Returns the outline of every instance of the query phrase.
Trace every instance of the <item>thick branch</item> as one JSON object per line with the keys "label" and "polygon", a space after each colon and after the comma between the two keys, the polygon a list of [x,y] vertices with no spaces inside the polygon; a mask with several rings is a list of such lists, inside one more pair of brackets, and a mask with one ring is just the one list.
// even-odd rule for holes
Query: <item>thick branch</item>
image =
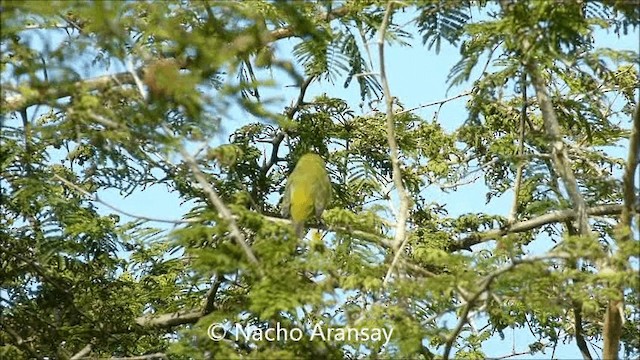
{"label": "thick branch", "polygon": [[392,178],[399,195],[400,205],[396,219],[396,224],[394,242],[394,248],[395,254],[389,269],[384,280],[384,284],[389,281],[394,267],[397,263],[402,252],[401,250],[406,239],[406,225],[408,216],[409,198],[402,181],[402,173],[400,168],[399,153],[397,142],[395,138],[395,124],[393,108],[393,103],[394,99],[391,92],[386,72],[385,63],[384,44],[386,32],[393,9],[394,2],[388,2],[379,33],[378,45],[379,55],[381,84],[383,88],[386,106],[386,126],[387,138],[390,149],[390,153],[392,168]]}
{"label": "thick branch", "polygon": [[[556,211],[527,220],[519,222],[505,228],[495,229],[483,232],[474,233],[449,246],[448,250],[453,252],[459,250],[470,250],[471,246],[494,239],[501,237],[510,233],[516,233],[528,231],[547,224],[561,222],[568,220],[572,220],[576,219],[577,215],[576,211],[569,209]],[[616,215],[622,211],[622,205],[601,205],[586,209],[587,214],[593,216]]]}
{"label": "thick branch", "polygon": [[[619,242],[627,242],[631,240],[632,229],[631,228],[633,215],[636,211],[636,203],[635,176],[638,165],[640,154],[640,103],[636,108],[633,114],[633,123],[629,143],[629,151],[624,175],[623,176],[623,206],[619,225],[620,230]],[[617,359],[622,331],[623,321],[624,314],[622,310],[623,304],[623,295],[621,289],[616,289],[616,297],[608,301],[604,322],[603,335],[604,344],[603,351],[603,359]]]}
{"label": "thick branch", "polygon": [[[603,359],[608,360],[618,359],[618,354],[620,341],[622,330],[624,314],[622,310],[623,300],[613,299],[608,301],[605,317],[603,332],[603,340],[604,344],[603,351]],[[618,294],[618,298],[622,298],[622,294]]]}
{"label": "thick branch", "polygon": [[88,355],[91,351],[92,349],[92,345],[90,344],[88,344],[84,347],[78,352],[71,357],[70,360],[78,360],[83,358]]}
{"label": "thick branch", "polygon": [[3,98],[3,111],[10,112],[21,110],[37,104],[77,94],[81,91],[98,91],[105,90],[111,87],[124,84],[134,84],[135,80],[130,72],[117,73],[117,74],[102,76],[85,80],[78,81],[70,84],[50,83],[37,88],[30,88],[22,94],[10,96]]}
{"label": "thick branch", "polygon": [[154,327],[165,328],[186,324],[191,324],[196,323],[203,315],[201,310],[193,310],[191,311],[180,311],[172,313],[156,315],[147,315],[136,318],[135,322],[140,326],[154,328]]}
{"label": "thick branch", "polygon": [[579,189],[578,183],[572,168],[571,163],[566,146],[562,138],[562,133],[553,104],[549,96],[543,79],[537,64],[529,63],[526,66],[536,92],[537,99],[539,104],[543,119],[545,131],[551,142],[552,161],[555,169],[561,178],[571,201],[578,214],[577,218],[578,230],[581,235],[591,235],[591,229],[588,220],[585,201]]}
{"label": "thick branch", "polygon": [[[576,218],[578,233],[583,236],[591,236],[592,232],[588,217],[586,203],[580,191],[578,183],[572,168],[572,163],[566,145],[563,140],[561,128],[552,102],[549,96],[540,70],[537,63],[529,62],[526,67],[530,75],[542,115],[545,131],[551,142],[551,157],[554,169],[561,178],[572,204],[577,213]],[[582,331],[581,316],[580,309],[574,308],[575,319],[576,337],[577,344],[584,359],[591,360],[592,358],[583,336]]]}
{"label": "thick branch", "polygon": [[639,165],[640,149],[640,104],[638,104],[633,115],[633,124],[629,141],[629,149],[625,172],[623,176],[623,183],[624,205],[621,218],[621,225],[623,226],[630,227],[636,201],[635,179],[636,171]]}

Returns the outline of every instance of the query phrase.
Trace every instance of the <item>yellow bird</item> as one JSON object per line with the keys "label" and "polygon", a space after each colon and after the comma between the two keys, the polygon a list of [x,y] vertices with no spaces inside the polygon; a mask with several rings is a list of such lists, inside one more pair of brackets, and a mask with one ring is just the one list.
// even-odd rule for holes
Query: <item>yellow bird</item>
{"label": "yellow bird", "polygon": [[282,212],[283,216],[290,216],[296,233],[299,237],[303,236],[305,222],[315,213],[316,218],[320,218],[324,210],[330,203],[332,195],[331,183],[326,169],[324,160],[318,155],[313,153],[305,153],[298,161],[292,173],[289,175],[285,189],[282,206]]}

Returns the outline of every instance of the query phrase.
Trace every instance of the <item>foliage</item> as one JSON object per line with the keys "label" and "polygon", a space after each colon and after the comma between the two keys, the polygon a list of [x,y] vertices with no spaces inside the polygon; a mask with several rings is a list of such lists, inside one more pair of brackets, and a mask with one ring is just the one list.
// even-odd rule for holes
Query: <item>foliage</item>
{"label": "foliage", "polygon": [[[81,2],[1,1],[2,111],[0,266],[0,358],[40,358],[164,356],[169,359],[214,358],[433,358],[437,357],[486,358],[484,343],[512,328],[532,333],[536,342],[522,345],[532,354],[548,354],[560,341],[597,342],[609,336],[602,325],[611,302],[624,296],[622,338],[625,358],[640,354],[637,265],[640,252],[636,233],[622,221],[629,192],[621,176],[627,167],[636,168],[625,158],[609,155],[613,146],[627,150],[632,132],[628,120],[638,108],[638,52],[593,47],[594,32],[601,27],[622,35],[639,30],[640,10],[621,1],[566,2],[544,1],[429,1],[387,3],[378,1],[318,2],[210,2],[188,1]],[[454,131],[448,131],[443,118],[424,119],[393,97],[393,110],[381,108],[385,96],[376,43],[384,25],[386,47],[421,44],[439,53],[443,46],[459,46],[461,57],[448,76],[451,87],[468,83],[466,115]],[[304,240],[293,237],[288,220],[279,217],[285,182],[299,157],[310,150],[323,156],[332,182],[334,201]],[[556,162],[543,103],[531,63],[541,71],[580,192],[589,210],[593,236],[576,233],[576,210]],[[184,206],[179,219],[156,219],[137,216],[104,200],[109,193],[127,197],[149,192],[176,195]],[[435,191],[476,191],[481,178],[487,201],[516,193],[512,213],[490,213],[473,203],[466,214],[452,213],[450,204],[429,197]],[[402,244],[393,243],[398,224],[398,190],[389,143],[389,111],[398,149],[401,183],[409,195],[408,235]],[[315,325],[322,329],[395,329],[388,344],[382,337],[314,339]],[[239,336],[236,324],[253,329],[303,329],[299,342]],[[357,88],[362,107],[331,94],[309,96],[306,91],[319,83]],[[225,342],[210,340],[212,323],[226,326]],[[283,88],[292,81],[296,90],[288,107],[282,107]],[[260,120],[253,123],[237,121],[238,108]],[[231,134],[227,142],[213,145],[223,131]],[[386,63],[387,72],[392,79],[394,63]]]}

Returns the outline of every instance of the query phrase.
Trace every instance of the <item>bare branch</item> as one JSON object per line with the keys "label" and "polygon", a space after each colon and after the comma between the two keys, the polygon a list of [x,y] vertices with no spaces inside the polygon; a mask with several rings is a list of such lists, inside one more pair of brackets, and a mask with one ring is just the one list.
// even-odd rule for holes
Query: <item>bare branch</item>
{"label": "bare branch", "polygon": [[210,288],[207,292],[205,299],[205,303],[202,309],[202,316],[206,315],[212,312],[215,308],[215,298],[219,289],[223,282],[223,276],[216,275],[213,283]]}
{"label": "bare branch", "polygon": [[[272,148],[269,160],[262,165],[260,170],[262,175],[266,175],[270,168],[276,163],[278,159],[278,155],[279,147],[285,137],[285,133],[281,131],[269,142],[272,144]],[[304,98],[307,90],[312,81],[315,79],[315,76],[307,77],[301,85],[299,94],[297,99],[295,103],[289,108],[286,110],[285,114],[289,119],[293,119],[295,115],[300,109],[304,102]]]}
{"label": "bare branch", "polygon": [[379,31],[378,45],[380,68],[381,86],[382,84],[386,106],[386,116],[387,138],[390,149],[390,153],[392,168],[392,175],[395,186],[398,192],[400,203],[400,207],[397,215],[394,242],[395,256],[384,280],[385,285],[389,280],[395,264],[396,264],[401,253],[402,244],[405,242],[409,203],[410,200],[402,182],[402,172],[400,168],[399,154],[397,142],[395,138],[395,125],[393,107],[394,99],[391,92],[386,72],[385,63],[384,43],[387,29],[393,9],[395,3],[392,1],[387,4],[386,10]]}
{"label": "bare branch", "polygon": [[154,314],[141,316],[135,319],[135,322],[142,327],[155,328],[153,327],[166,328],[186,324],[191,324],[196,323],[203,315],[201,310],[191,310],[189,311],[179,311],[171,313],[156,315]]}
{"label": "bare branch", "polygon": [[582,310],[583,302],[575,299],[572,302],[572,307],[574,315],[575,329],[575,337],[577,345],[584,359],[588,360],[592,359],[591,355],[584,337],[584,333],[582,325]]}
{"label": "bare branch", "polygon": [[415,111],[420,109],[437,105],[441,105],[456,99],[470,95],[472,93],[469,89],[460,94],[444,99],[424,104],[408,109],[397,112],[396,111],[396,115],[398,115]]}
{"label": "bare branch", "polygon": [[310,76],[304,80],[300,87],[300,91],[298,97],[296,101],[285,113],[285,114],[289,119],[293,119],[294,115],[299,111],[304,102],[305,95],[308,88],[311,83],[315,78],[315,76]]}
{"label": "bare branch", "polygon": [[91,200],[99,203],[123,215],[136,219],[147,221],[156,222],[177,224],[186,223],[192,223],[197,221],[197,219],[183,220],[174,220],[157,218],[134,214],[130,213],[112,205],[109,203],[99,198],[97,194],[93,194],[88,192],[70,181],[64,178],[57,174],[54,174],[54,178],[58,179],[67,186],[71,188],[77,192],[87,197]]}
{"label": "bare branch", "polygon": [[[639,164],[640,150],[640,103],[636,108],[633,114],[633,123],[629,143],[629,151],[625,171],[623,177],[623,205],[619,224],[620,232],[619,241],[623,243],[631,241],[631,235],[633,230],[631,228],[633,215],[636,211],[636,202],[635,175]],[[603,358],[608,359],[617,359],[624,317],[623,304],[623,293],[618,287],[615,291],[616,296],[608,301],[604,322],[603,335],[604,341]]]}
{"label": "bare branch", "polygon": [[[442,184],[438,184],[439,188],[443,191],[447,189],[453,188],[457,188],[459,186],[465,185],[473,183],[482,177],[483,173],[480,172],[499,162],[499,158],[495,157],[490,161],[481,165],[470,171],[468,171],[462,175],[460,180],[456,182],[449,182]],[[438,180],[434,177],[428,174],[430,182],[437,184]],[[463,180],[465,178],[475,173],[479,173],[472,178]]]}
{"label": "bare branch", "polygon": [[[534,229],[543,225],[576,219],[577,215],[576,211],[570,209],[555,211],[527,220],[516,223],[507,227],[480,232],[469,235],[457,242],[449,246],[448,251],[464,250],[470,250],[471,246],[487,241],[501,237],[507,234],[523,232]],[[587,209],[586,213],[592,216],[615,215],[619,214],[622,210],[622,205],[613,204],[609,205],[602,205],[593,207]]]}
{"label": "bare branch", "polygon": [[92,349],[92,345],[90,344],[88,344],[84,347],[78,352],[71,357],[70,360],[78,360],[83,358],[90,353]]}
{"label": "bare branch", "polygon": [[523,157],[525,148],[524,144],[525,142],[525,125],[527,117],[527,93],[526,74],[524,71],[521,76],[522,101],[522,105],[520,117],[519,132],[519,144],[518,151],[519,163],[517,169],[514,187],[514,198],[508,220],[509,224],[515,222],[517,217],[518,203],[519,196],[525,162]]}
{"label": "bare branch", "polygon": [[168,359],[166,355],[163,353],[156,353],[152,354],[138,356],[128,357],[111,357],[107,359],[109,360],[142,360],[163,359]]}
{"label": "bare branch", "polygon": [[[513,352],[510,354],[500,356],[496,357],[489,357],[488,360],[500,360],[507,359],[518,356],[531,354],[531,350],[527,350],[529,351]],[[545,343],[544,347],[548,347],[550,345],[546,344]],[[552,359],[554,358],[552,357],[551,357]]]}
{"label": "bare branch", "polygon": [[[216,209],[223,220],[228,224],[231,236],[244,252],[250,262],[256,266],[260,263],[247,243],[242,233],[236,223],[233,215],[213,188],[209,183],[200,169],[196,161],[182,145],[180,145],[179,150],[187,165],[191,171],[194,177],[207,196],[210,202]],[[170,135],[172,131],[163,124],[163,128],[166,133]]]}
{"label": "bare branch", "polygon": [[544,81],[537,64],[530,63],[525,65],[532,81],[543,118],[545,132],[551,141],[552,162],[556,171],[559,175],[563,182],[573,206],[577,211],[577,215],[578,230],[581,235],[591,236],[591,228],[588,221],[585,201],[579,189],[571,164],[566,145],[562,139],[562,132],[551,100],[548,94]]}
{"label": "bare branch", "polygon": [[623,181],[624,205],[621,218],[621,222],[622,226],[630,227],[636,201],[635,179],[636,171],[640,163],[640,104],[638,104],[633,114],[633,124],[629,141],[629,149]]}
{"label": "bare branch", "polygon": [[[570,220],[575,219],[576,213],[573,209],[555,211],[530,219],[512,224],[506,227],[473,233],[450,245],[446,250],[452,252],[463,250],[471,250],[471,246],[502,237],[508,234],[524,232],[549,224],[563,222]],[[593,206],[587,209],[587,213],[591,216],[600,216],[617,215],[621,213],[622,209],[622,205],[612,204]],[[393,249],[393,244],[391,239],[378,234],[358,230],[352,232],[353,235],[361,238],[367,239],[389,249]],[[274,217],[264,217],[269,221],[288,224],[290,220]],[[319,225],[318,229],[323,230],[332,230]]]}

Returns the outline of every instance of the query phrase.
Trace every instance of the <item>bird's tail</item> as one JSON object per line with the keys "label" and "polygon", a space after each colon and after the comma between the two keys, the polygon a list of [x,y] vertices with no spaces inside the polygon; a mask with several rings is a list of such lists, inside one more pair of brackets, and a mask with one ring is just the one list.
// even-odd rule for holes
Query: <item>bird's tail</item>
{"label": "bird's tail", "polygon": [[304,237],[305,233],[305,229],[304,222],[294,222],[293,224],[296,235],[301,239]]}

